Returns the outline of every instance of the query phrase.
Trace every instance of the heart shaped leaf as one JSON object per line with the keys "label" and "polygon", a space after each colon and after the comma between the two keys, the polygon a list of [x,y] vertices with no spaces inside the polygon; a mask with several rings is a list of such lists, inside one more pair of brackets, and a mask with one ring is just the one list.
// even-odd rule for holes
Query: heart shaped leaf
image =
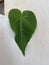
{"label": "heart shaped leaf", "polygon": [[26,10],[22,12],[20,10],[16,9],[13,9],[9,11],[9,16],[8,14],[10,25],[12,29],[15,33],[15,40],[21,51],[22,51],[23,55],[25,55],[25,51],[27,44],[29,41],[31,37],[35,31],[37,24],[37,22],[36,17],[32,11]]}

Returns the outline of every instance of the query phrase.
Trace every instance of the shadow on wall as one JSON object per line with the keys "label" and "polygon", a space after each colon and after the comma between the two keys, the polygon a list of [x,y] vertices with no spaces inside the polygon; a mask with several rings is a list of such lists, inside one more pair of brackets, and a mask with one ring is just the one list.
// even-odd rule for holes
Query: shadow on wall
{"label": "shadow on wall", "polygon": [[0,14],[4,14],[4,3],[3,2],[5,1],[1,0],[0,1]]}

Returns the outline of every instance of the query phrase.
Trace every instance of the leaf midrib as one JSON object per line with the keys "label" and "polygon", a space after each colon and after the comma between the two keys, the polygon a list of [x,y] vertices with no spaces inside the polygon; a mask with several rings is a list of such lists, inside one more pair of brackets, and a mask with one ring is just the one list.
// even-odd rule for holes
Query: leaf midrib
{"label": "leaf midrib", "polygon": [[[22,15],[21,13],[20,22],[20,32],[21,42],[22,44]],[[22,46],[23,48],[23,45]]]}

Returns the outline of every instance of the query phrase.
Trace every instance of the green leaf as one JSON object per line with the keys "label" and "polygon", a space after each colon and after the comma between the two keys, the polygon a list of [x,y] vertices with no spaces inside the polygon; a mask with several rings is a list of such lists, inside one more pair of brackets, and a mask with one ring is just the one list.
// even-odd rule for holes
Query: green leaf
{"label": "green leaf", "polygon": [[36,17],[32,11],[26,10],[22,12],[18,9],[13,9],[9,11],[9,16],[8,14],[10,25],[12,29],[15,33],[15,40],[21,51],[22,51],[23,55],[25,55],[25,50],[28,43],[31,37],[35,31],[37,24],[37,22]]}

